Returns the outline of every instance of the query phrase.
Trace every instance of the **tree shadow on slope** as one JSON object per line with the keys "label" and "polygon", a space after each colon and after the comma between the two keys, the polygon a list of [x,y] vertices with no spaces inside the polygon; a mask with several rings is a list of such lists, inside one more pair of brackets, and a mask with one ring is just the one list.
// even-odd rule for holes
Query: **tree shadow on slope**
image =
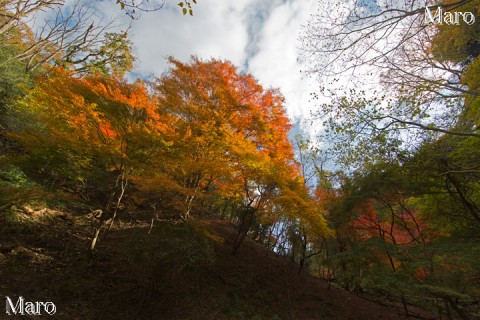
{"label": "tree shadow on slope", "polygon": [[183,223],[157,222],[150,232],[148,223],[129,223],[118,221],[105,240],[101,238],[94,256],[88,255],[88,245],[93,232],[93,225],[83,217],[51,213],[38,221],[22,222],[2,221],[0,235],[0,296],[8,296],[15,299],[23,295],[27,301],[53,301],[57,307],[56,319],[256,319],[402,319],[395,308],[378,305],[339,289],[327,289],[326,283],[307,274],[297,274],[295,266],[290,265],[286,259],[272,255],[267,256],[265,248],[247,239],[236,257],[231,254],[231,247],[234,231],[228,224],[219,221]]}

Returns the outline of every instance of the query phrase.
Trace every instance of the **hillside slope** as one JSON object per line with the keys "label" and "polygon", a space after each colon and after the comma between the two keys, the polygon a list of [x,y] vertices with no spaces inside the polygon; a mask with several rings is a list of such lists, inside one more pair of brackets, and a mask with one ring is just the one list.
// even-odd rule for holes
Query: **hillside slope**
{"label": "hillside slope", "polygon": [[96,254],[92,257],[85,252],[92,232],[91,222],[56,211],[45,210],[22,220],[4,220],[0,228],[0,276],[1,318],[12,319],[5,315],[5,295],[15,299],[22,295],[28,301],[53,301],[57,307],[57,313],[51,318],[60,319],[321,319],[403,319],[400,307],[381,305],[337,288],[328,288],[325,282],[306,274],[299,274],[285,259],[271,255],[267,255],[263,247],[247,239],[237,256],[231,256],[231,241],[234,230],[226,223],[219,221],[197,222],[190,226],[158,222],[148,235],[149,225],[145,223],[121,222],[114,227],[106,239],[100,242]]}

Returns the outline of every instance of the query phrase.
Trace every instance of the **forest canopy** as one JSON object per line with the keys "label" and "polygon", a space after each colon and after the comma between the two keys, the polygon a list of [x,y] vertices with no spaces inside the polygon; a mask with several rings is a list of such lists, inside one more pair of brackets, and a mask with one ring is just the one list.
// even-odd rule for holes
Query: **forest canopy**
{"label": "forest canopy", "polygon": [[[329,13],[321,11],[312,17],[302,36],[304,56],[309,60],[306,72],[324,83],[323,94],[332,98],[327,102],[320,92],[315,96],[319,105],[314,118],[325,127],[320,140],[329,142],[327,153],[336,159],[338,171],[331,175],[334,186],[320,193],[329,213],[327,217],[335,231],[336,239],[326,250],[328,274],[352,290],[371,290],[396,296],[403,304],[407,314],[407,295],[418,301],[428,296],[445,301],[445,308],[454,310],[459,317],[467,319],[471,316],[464,308],[478,297],[480,287],[478,269],[480,188],[480,125],[477,78],[479,74],[478,23],[433,23],[425,18],[427,5],[431,10],[440,9],[451,14],[470,12],[477,21],[480,3],[475,0],[436,3],[408,1],[349,2],[343,13],[329,20]],[[354,85],[334,85],[349,78]]]}
{"label": "forest canopy", "polygon": [[[410,304],[433,308],[441,315],[470,319],[480,296],[480,160],[479,23],[425,24],[425,5],[414,1],[351,1],[341,8],[345,13],[332,16],[330,10],[312,16],[301,37],[307,73],[322,84],[322,92],[312,93],[317,107],[310,120],[324,128],[317,138],[300,134],[292,138],[292,126],[285,109],[285,99],[279,89],[263,87],[257,79],[226,60],[191,57],[187,62],[169,56],[169,68],[163,75],[131,81],[129,73],[136,61],[129,33],[93,19],[92,7],[79,0],[67,11],[63,1],[0,1],[0,219],[6,221],[34,201],[59,210],[69,210],[86,220],[93,231],[84,247],[93,255],[111,230],[126,220],[147,222],[149,234],[157,221],[168,221],[167,234],[178,224],[186,226],[181,233],[196,244],[173,240],[161,254],[132,240],[134,251],[151,250],[150,257],[175,257],[177,250],[186,256],[179,270],[197,261],[209,262],[212,254],[207,238],[218,241],[217,236],[190,226],[191,221],[227,221],[235,231],[229,244],[235,256],[248,238],[262,245],[267,253],[287,257],[299,272],[308,271],[332,285],[359,293],[376,294],[400,301],[407,316]],[[480,0],[432,2],[431,9],[441,6],[445,12],[471,12],[479,21]],[[146,6],[149,2],[117,1],[119,8],[131,15],[161,8]],[[43,25],[32,26],[30,18],[42,10],[52,13]],[[180,1],[181,13],[193,15],[192,6],[196,1]],[[374,86],[364,89],[371,79],[377,81]]]}

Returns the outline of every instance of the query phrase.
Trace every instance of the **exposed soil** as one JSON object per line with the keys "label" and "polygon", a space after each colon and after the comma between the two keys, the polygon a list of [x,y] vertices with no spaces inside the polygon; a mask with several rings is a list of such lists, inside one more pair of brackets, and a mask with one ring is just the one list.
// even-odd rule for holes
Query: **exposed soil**
{"label": "exposed soil", "polygon": [[[247,238],[236,257],[231,255],[231,241],[234,231],[226,222],[216,221],[195,222],[201,229],[205,229],[214,252],[215,262],[198,266],[187,266],[180,271],[170,268],[168,272],[162,266],[135,259],[129,246],[139,234],[147,234],[149,227],[148,223],[122,221],[116,224],[106,239],[100,241],[94,257],[87,253],[89,239],[94,231],[92,221],[56,212],[43,212],[50,216],[16,223],[0,221],[0,319],[14,319],[5,314],[5,295],[15,300],[22,295],[26,301],[53,301],[57,308],[56,315],[43,318],[66,319],[281,319],[404,319],[400,305],[382,305],[346,291],[328,287],[326,282],[304,273],[298,274],[295,267],[283,258],[266,254],[265,249]],[[428,313],[411,307],[411,311],[424,318],[434,318]],[[152,231],[152,235],[160,231],[156,226]],[[31,316],[24,316],[19,318],[40,318]]]}

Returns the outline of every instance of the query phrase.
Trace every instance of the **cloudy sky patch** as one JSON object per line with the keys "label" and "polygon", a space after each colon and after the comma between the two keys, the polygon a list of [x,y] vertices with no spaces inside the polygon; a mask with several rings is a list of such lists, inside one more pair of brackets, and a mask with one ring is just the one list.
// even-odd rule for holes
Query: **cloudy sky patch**
{"label": "cloudy sky patch", "polygon": [[[255,76],[265,88],[278,87],[285,96],[287,112],[293,121],[309,116],[310,109],[309,94],[312,90],[311,81],[302,79],[301,66],[298,61],[300,43],[298,41],[301,26],[307,23],[309,14],[313,12],[317,2],[313,0],[247,0],[227,1],[199,0],[197,5],[193,5],[194,17],[182,16],[180,8],[176,5],[176,1],[168,1],[162,9],[156,12],[143,13],[138,20],[131,21],[125,16],[119,17],[125,30],[131,22],[130,37],[134,44],[134,51],[138,60],[132,73],[133,77],[147,77],[153,75],[160,75],[168,69],[167,56],[173,56],[182,61],[187,61],[193,54],[204,59],[215,58],[228,60],[238,66],[240,72],[248,72]],[[113,1],[104,1],[100,3],[99,9],[105,17],[110,17],[113,12],[119,13],[119,9]]]}

